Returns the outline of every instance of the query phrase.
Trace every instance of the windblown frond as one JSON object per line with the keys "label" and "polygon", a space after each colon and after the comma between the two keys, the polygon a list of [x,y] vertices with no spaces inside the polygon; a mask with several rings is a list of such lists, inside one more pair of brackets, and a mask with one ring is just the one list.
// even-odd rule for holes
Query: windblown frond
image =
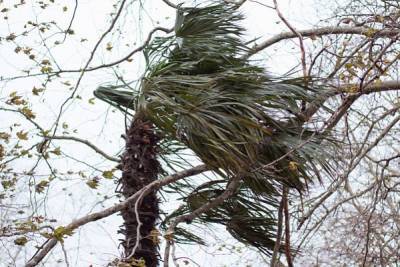
{"label": "windblown frond", "polygon": [[[312,180],[316,164],[329,171],[329,165],[326,160],[326,152],[321,149],[321,136],[309,129],[294,122],[300,110],[299,103],[303,101],[310,103],[316,99],[316,89],[303,87],[302,80],[269,77],[263,68],[253,65],[243,55],[249,50],[240,37],[245,31],[238,23],[243,19],[234,6],[220,4],[201,8],[181,8],[178,13],[174,36],[155,39],[148,47],[145,52],[148,67],[134,105],[132,105],[132,92],[120,90],[100,91],[105,98],[116,105],[128,108],[135,107],[154,123],[163,134],[165,139],[183,144],[190,149],[204,162],[226,179],[238,174],[243,174],[241,189],[235,195],[220,206],[201,216],[200,221],[224,224],[234,237],[258,248],[264,252],[273,247],[275,221],[273,213],[277,205],[277,197],[283,185],[302,191],[306,183]],[[187,205],[176,212],[174,216],[190,211],[220,194],[222,190],[210,187],[200,190],[195,190],[185,198]]]}

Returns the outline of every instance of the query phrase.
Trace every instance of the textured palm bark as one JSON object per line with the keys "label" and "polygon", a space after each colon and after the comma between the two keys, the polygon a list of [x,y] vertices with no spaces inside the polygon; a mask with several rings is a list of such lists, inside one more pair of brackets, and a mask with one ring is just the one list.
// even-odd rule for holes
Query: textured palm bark
{"label": "textured palm bark", "polygon": [[[156,180],[161,166],[157,160],[158,144],[159,138],[155,131],[152,123],[142,118],[136,117],[133,121],[130,128],[126,134],[126,147],[121,160],[122,174],[120,181],[120,191],[126,199],[150,183]],[[137,215],[138,213],[140,224],[140,238],[134,254],[131,260],[144,260],[147,267],[158,266],[158,245],[154,238],[154,231],[159,215],[159,200],[155,192],[153,192],[144,197],[135,211],[135,203],[131,203],[127,208],[121,212],[124,222],[120,229],[120,233],[124,234],[125,238],[122,242],[126,256],[130,255],[135,246],[137,238],[137,228],[138,226]]]}

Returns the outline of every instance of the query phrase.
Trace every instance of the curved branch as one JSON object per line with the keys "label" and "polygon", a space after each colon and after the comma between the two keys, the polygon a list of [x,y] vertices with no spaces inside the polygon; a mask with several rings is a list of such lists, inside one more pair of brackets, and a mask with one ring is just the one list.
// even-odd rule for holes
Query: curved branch
{"label": "curved branch", "polygon": [[[169,29],[162,27],[155,27],[154,29],[150,31],[146,39],[143,44],[132,51],[129,54],[122,58],[113,62],[101,65],[95,67],[87,68],[85,71],[87,72],[114,66],[128,60],[131,57],[136,53],[141,51],[148,45],[151,40],[153,34],[157,31],[162,31],[166,33],[171,33],[173,30],[173,28]],[[66,72],[71,72],[69,71],[63,71]]]}
{"label": "curved branch", "polygon": [[[303,37],[311,37],[329,35],[353,34],[366,36],[367,37],[395,37],[400,33],[400,29],[391,29],[377,30],[372,28],[364,27],[353,27],[345,26],[341,27],[329,26],[328,27],[314,28],[313,29],[299,30],[296,32]],[[261,51],[266,48],[283,40],[295,38],[299,38],[297,34],[291,31],[287,31],[276,35],[267,40],[262,43],[251,48],[246,57],[249,57]]]}
{"label": "curved branch", "polygon": [[[124,201],[114,205],[101,211],[92,213],[82,217],[73,221],[64,228],[71,231],[90,222],[96,221],[102,219],[111,215],[124,209],[132,202],[137,201],[140,195],[144,196],[151,192],[171,183],[172,183],[184,178],[202,173],[209,170],[207,166],[203,164],[168,176],[162,179],[153,182],[144,187],[133,195],[128,198]],[[25,267],[31,267],[35,266],[40,263],[43,259],[54,247],[59,241],[54,237],[47,240],[45,244],[39,252],[26,263]]]}
{"label": "curved branch", "polygon": [[148,45],[151,40],[153,34],[157,31],[162,31],[166,33],[171,33],[173,30],[173,28],[156,27],[150,31],[146,39],[143,44],[133,50],[127,55],[120,59],[113,62],[107,63],[100,65],[92,67],[87,67],[83,69],[70,69],[60,70],[52,72],[46,73],[36,73],[18,76],[13,77],[5,79],[0,75],[0,81],[6,81],[21,79],[29,77],[33,77],[46,75],[57,76],[63,73],[76,73],[96,71],[97,70],[114,66],[130,59],[136,53],[141,51]]}
{"label": "curved branch", "polygon": [[[348,84],[344,85],[340,85],[338,88],[334,88],[329,92],[322,95],[320,99],[310,104],[304,112],[298,115],[302,121],[308,121],[319,109],[329,98],[347,92],[349,88],[359,87],[359,84]],[[393,91],[400,90],[400,80],[392,80],[390,81],[381,81],[370,84],[363,88],[363,90],[352,95],[351,94],[351,98],[357,98],[362,95],[367,95],[367,94],[383,92],[388,91]]]}
{"label": "curved branch", "polygon": [[78,0],[75,0],[75,4],[71,19],[69,24],[67,28],[64,33],[64,37],[62,42],[60,43],[64,43],[68,34],[71,29],[73,23],[76,16],[78,5]]}
{"label": "curved branch", "polygon": [[107,159],[111,161],[118,162],[120,162],[121,161],[117,158],[110,156],[104,152],[96,146],[90,142],[84,139],[79,138],[71,136],[45,136],[43,137],[47,140],[53,139],[52,140],[58,139],[56,140],[70,140],[82,143],[93,149],[93,150]]}

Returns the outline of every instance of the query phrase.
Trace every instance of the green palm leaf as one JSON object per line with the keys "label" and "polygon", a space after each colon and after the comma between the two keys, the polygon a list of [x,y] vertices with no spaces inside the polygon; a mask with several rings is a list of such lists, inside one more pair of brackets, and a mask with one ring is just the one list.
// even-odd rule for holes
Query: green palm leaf
{"label": "green palm leaf", "polygon": [[[190,149],[204,162],[220,174],[226,180],[239,173],[245,173],[240,190],[222,205],[202,215],[199,221],[224,224],[232,235],[239,240],[254,246],[265,252],[273,247],[275,220],[273,215],[276,210],[278,197],[282,186],[287,186],[302,191],[306,183],[312,181],[317,166],[330,171],[326,147],[322,151],[321,144],[325,138],[304,127],[293,122],[296,118],[293,114],[300,113],[299,102],[313,102],[317,96],[317,89],[305,88],[300,79],[275,79],[266,74],[263,68],[253,65],[242,56],[249,49],[240,38],[245,31],[239,24],[243,17],[236,11],[236,7],[224,4],[220,4],[201,8],[181,8],[178,13],[174,36],[155,38],[145,51],[147,66],[146,74],[140,85],[140,91],[137,95],[127,90],[101,87],[95,92],[100,98],[121,108],[136,108],[154,123],[163,134],[166,143],[171,142]],[[175,212],[173,216],[188,212],[214,198],[221,192],[221,188],[210,187],[194,190],[190,195],[183,195],[186,205]],[[284,157],[268,168],[264,166]]]}

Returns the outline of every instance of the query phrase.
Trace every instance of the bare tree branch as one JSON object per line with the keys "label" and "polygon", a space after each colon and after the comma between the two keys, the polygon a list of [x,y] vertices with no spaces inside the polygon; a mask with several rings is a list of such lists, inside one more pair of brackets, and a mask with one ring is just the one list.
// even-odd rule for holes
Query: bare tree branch
{"label": "bare tree branch", "polygon": [[[303,72],[303,76],[306,82],[307,76],[307,69],[305,57],[305,50],[303,41],[303,37],[301,33],[295,29],[283,15],[280,10],[279,8],[276,0],[273,0],[273,4],[274,2],[275,9],[279,17],[285,24],[290,30],[290,31],[298,37],[300,46],[301,54],[301,60]],[[304,83],[306,83],[305,86],[307,86],[307,82]]]}
{"label": "bare tree branch", "polygon": [[[77,91],[87,69],[92,61],[97,50],[100,45],[107,35],[112,31],[116,24],[124,8],[126,1],[127,0],[122,0],[116,14],[107,30],[104,32],[96,43],[90,54],[89,58],[81,71],[76,83],[69,97],[60,105],[59,112],[54,124],[55,125],[52,136],[53,135],[55,135],[57,131],[58,125],[62,115],[65,107],[68,102],[73,99]],[[49,141],[48,146],[51,145]]]}
{"label": "bare tree branch", "polygon": [[[296,31],[303,37],[320,36],[330,35],[353,34],[360,35],[377,38],[378,37],[393,37],[399,34],[400,30],[396,29],[392,29],[376,30],[371,28],[365,27],[352,27],[346,26],[340,27],[330,26],[328,27],[316,28]],[[298,38],[297,34],[291,31],[278,34],[265,41],[260,44],[253,47],[245,57],[249,57],[261,51],[266,48],[283,40],[294,38]]]}
{"label": "bare tree branch", "polygon": [[354,169],[360,162],[368,152],[369,153],[388,133],[400,120],[400,116],[398,116],[392,120],[391,123],[386,126],[380,134],[364,151],[360,151],[360,155],[352,161],[350,165],[345,172],[338,180],[331,185],[327,192],[325,192],[322,196],[308,211],[308,212],[303,215],[299,220],[299,224],[298,228],[299,230],[306,220],[313,214],[315,210],[327,200],[341,185]]}
{"label": "bare tree branch", "polygon": [[118,162],[120,162],[120,160],[107,154],[99,148],[87,140],[76,137],[70,136],[45,136],[43,137],[47,140],[53,139],[51,140],[68,140],[75,141],[81,143],[82,143],[89,147],[102,156],[111,161]]}
{"label": "bare tree branch", "polygon": [[162,0],[164,3],[173,8],[177,9],[178,6],[172,3],[171,1],[167,0]]}
{"label": "bare tree branch", "polygon": [[282,196],[278,210],[278,219],[277,230],[276,239],[272,256],[271,257],[270,266],[272,267],[279,266],[277,257],[281,247],[282,230],[283,226],[283,216],[284,200],[285,202],[284,196]]}
{"label": "bare tree branch", "polygon": [[288,267],[293,267],[292,257],[291,254],[290,235],[290,221],[288,203],[288,191],[289,191],[287,187],[286,186],[283,190],[283,196],[282,194],[284,214],[285,222],[285,253],[287,261]]}
{"label": "bare tree branch", "polygon": [[[310,104],[307,108],[303,113],[299,114],[299,117],[304,121],[308,121],[321,107],[329,98],[340,94],[345,93],[351,88],[358,87],[358,84],[344,84],[335,87],[327,93],[322,95],[319,101]],[[360,92],[356,92],[349,96],[353,100],[362,95],[367,95],[372,93],[376,93],[388,91],[393,91],[400,90],[400,80],[392,80],[390,81],[380,81],[372,83],[367,86]],[[330,127],[332,127],[336,124],[333,122],[329,123]]]}
{"label": "bare tree branch", "polygon": [[[146,186],[124,201],[117,204],[101,211],[92,213],[82,217],[73,221],[64,228],[71,231],[88,223],[102,219],[111,215],[126,208],[131,202],[137,201],[138,197],[143,194],[143,196],[147,195],[147,194],[164,186],[177,181],[184,178],[202,173],[210,169],[205,165],[198,165],[198,166],[182,171],[153,182]],[[25,267],[31,267],[35,266],[40,263],[43,259],[54,247],[59,241],[54,237],[47,241],[41,250],[33,257],[26,263]]]}
{"label": "bare tree branch", "polygon": [[[127,55],[120,59],[113,62],[100,65],[95,67],[87,68],[85,72],[98,70],[99,69],[111,67],[119,64],[130,59],[130,57],[131,57],[138,52],[142,51],[149,43],[154,33],[158,31],[162,31],[166,33],[169,33],[173,31],[173,28],[168,29],[163,27],[155,27],[154,29],[150,31],[146,39],[143,43],[143,44],[133,50]],[[66,70],[62,72],[74,72],[72,69],[71,71]]]}

